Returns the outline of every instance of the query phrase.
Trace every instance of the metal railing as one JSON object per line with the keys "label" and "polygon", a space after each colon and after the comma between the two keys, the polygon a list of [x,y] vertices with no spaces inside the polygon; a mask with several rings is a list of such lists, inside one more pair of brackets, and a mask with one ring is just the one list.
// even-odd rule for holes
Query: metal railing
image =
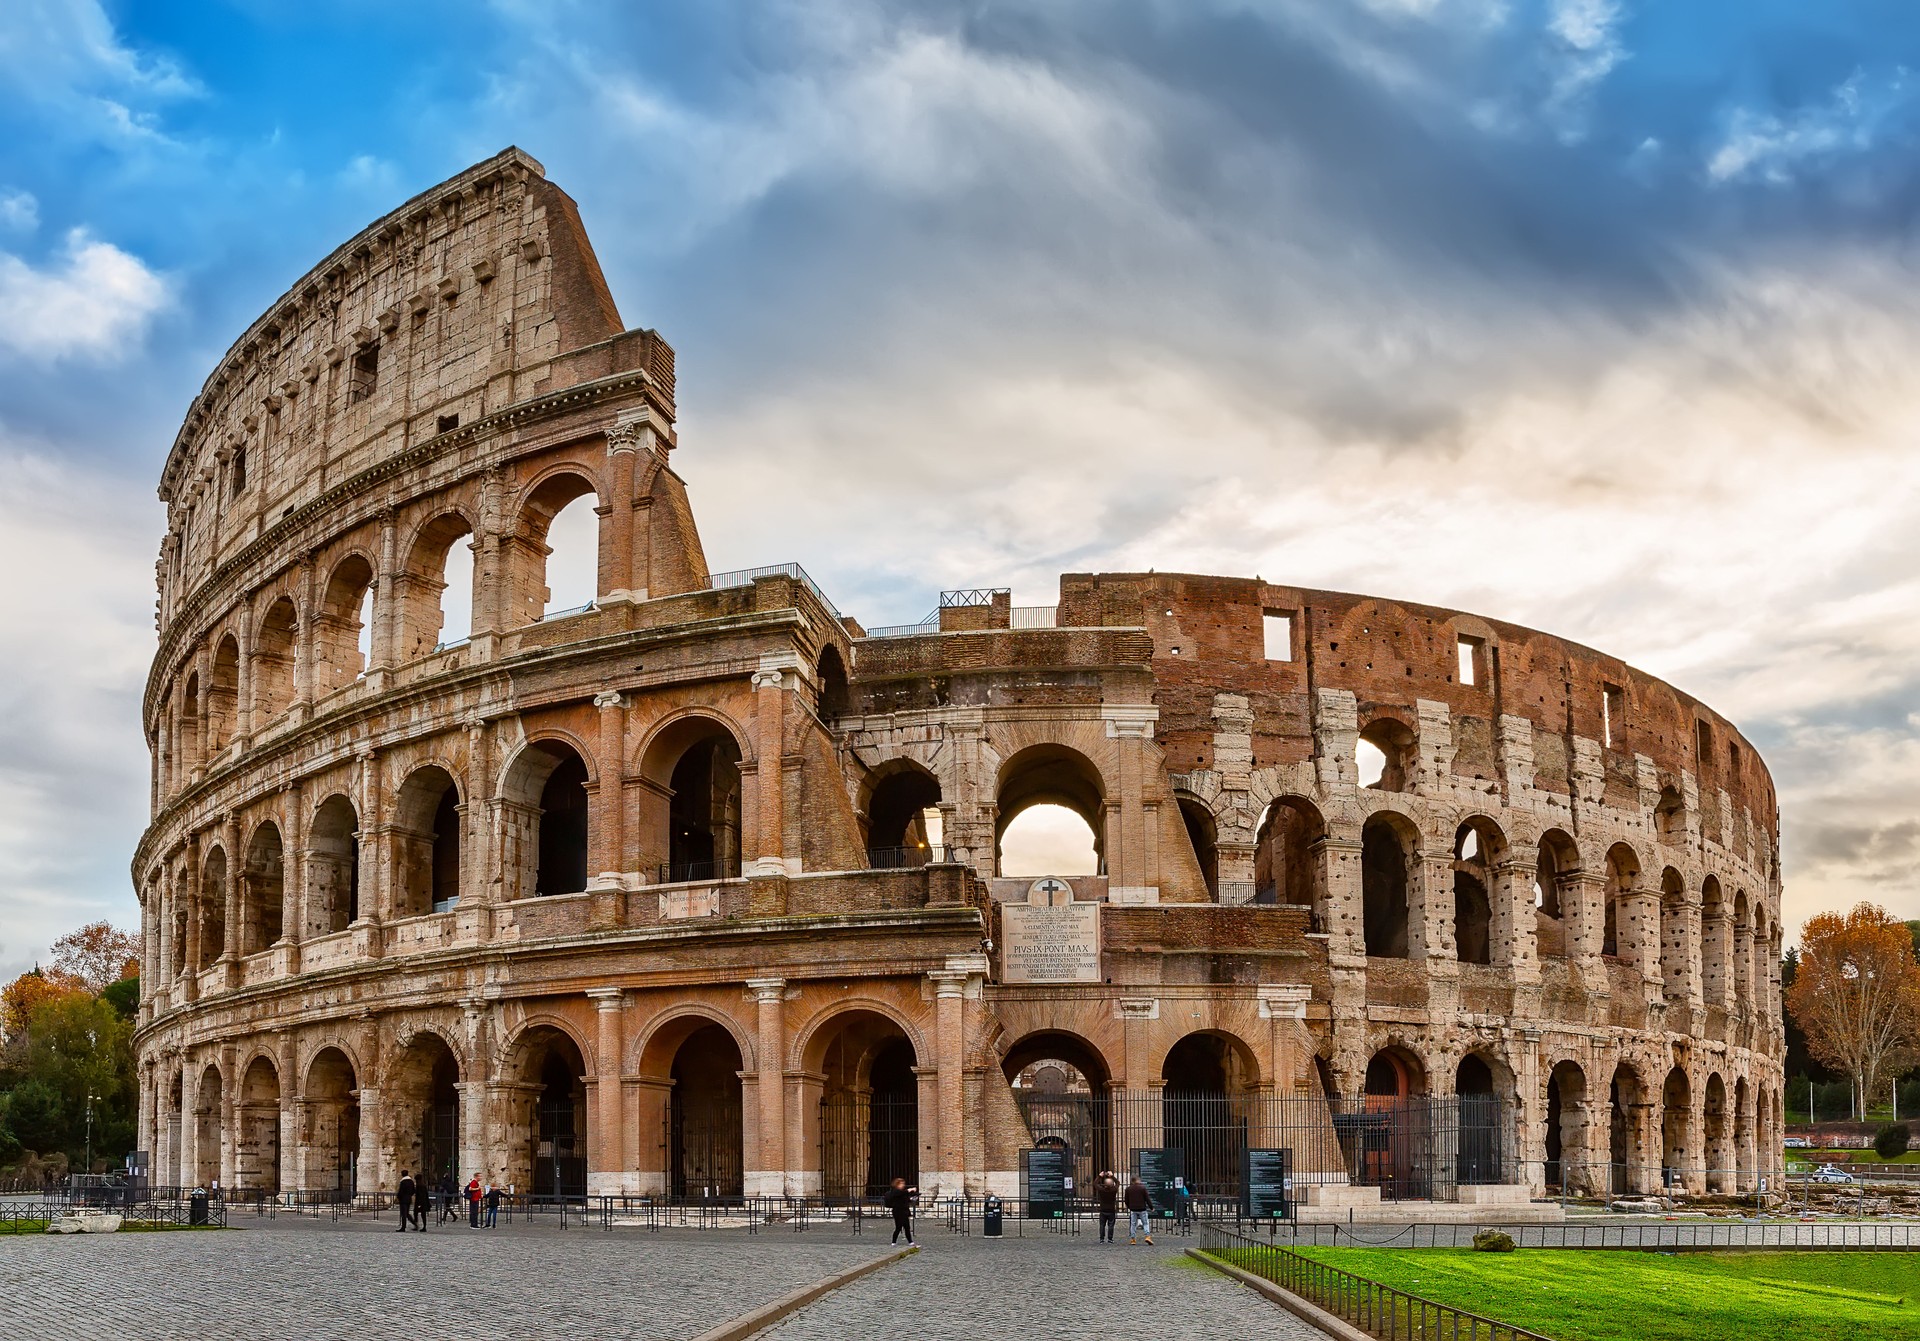
{"label": "metal railing", "polygon": [[1032,606],[1028,607],[1012,607],[1010,611],[1010,629],[1039,629],[1056,627],[1057,606]]}
{"label": "metal railing", "polygon": [[948,862],[947,850],[943,844],[919,844],[894,847],[869,848],[867,854],[868,869],[877,870],[907,869]]}
{"label": "metal railing", "polygon": [[1208,1224],[1201,1229],[1202,1246],[1208,1254],[1290,1292],[1383,1341],[1436,1341],[1444,1336],[1449,1341],[1549,1341],[1541,1334],[1402,1291],[1367,1278],[1326,1264],[1286,1247],[1266,1243]]}
{"label": "metal railing", "polygon": [[711,860],[662,863],[657,868],[658,884],[690,883],[734,879],[740,877],[737,868],[729,869],[730,864]]}
{"label": "metal railing", "polygon": [[80,1212],[101,1212],[119,1216],[124,1223],[189,1226],[203,1224],[212,1227],[225,1227],[228,1222],[228,1207],[221,1198],[208,1197],[204,1209],[204,1218],[196,1221],[192,1200],[185,1198],[130,1200],[117,1204],[103,1204],[62,1198],[49,1200],[0,1202],[0,1234],[43,1233],[51,1220]]}
{"label": "metal railing", "polygon": [[1520,1248],[1600,1251],[1724,1252],[1747,1251],[1920,1252],[1920,1222],[1892,1222],[1760,1220],[1702,1221],[1569,1221],[1557,1223],[1504,1224],[1491,1219],[1475,1224],[1348,1225],[1336,1223],[1267,1225],[1266,1239],[1294,1247],[1471,1248],[1474,1234],[1489,1227],[1507,1233]]}
{"label": "metal railing", "polygon": [[911,624],[873,627],[864,631],[867,639],[876,639],[907,637],[934,634],[940,632],[939,613],[935,611],[917,623]]}
{"label": "metal railing", "polygon": [[786,576],[801,583],[838,619],[841,613],[799,563],[784,563],[709,574],[708,587],[712,590],[749,586],[759,577]]}
{"label": "metal railing", "polygon": [[597,599],[578,606],[543,612],[538,622],[546,622],[579,615],[593,611],[597,608]]}

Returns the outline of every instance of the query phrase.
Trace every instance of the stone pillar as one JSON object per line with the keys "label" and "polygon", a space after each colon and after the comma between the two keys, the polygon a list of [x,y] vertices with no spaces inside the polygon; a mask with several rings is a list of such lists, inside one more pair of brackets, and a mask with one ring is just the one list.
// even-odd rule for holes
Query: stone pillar
{"label": "stone pillar", "polygon": [[1604,970],[1601,960],[1604,937],[1606,894],[1604,874],[1583,870],[1575,870],[1561,875],[1561,907],[1566,926],[1568,955],[1582,976],[1596,982],[1604,981]]}
{"label": "stone pillar", "polygon": [[596,839],[591,920],[597,928],[612,928],[621,922],[621,893],[625,884],[623,873],[627,868],[625,828],[625,744],[626,716],[624,696],[616,691],[597,694],[593,701],[599,712],[599,742],[598,783],[594,796],[597,812],[590,831]]}
{"label": "stone pillar", "polygon": [[1491,865],[1492,887],[1488,892],[1490,904],[1490,964],[1508,966],[1517,972],[1531,972],[1537,969],[1538,954],[1534,894],[1538,873],[1535,861],[1528,855],[1511,853]]}
{"label": "stone pillar", "polygon": [[796,684],[802,667],[797,655],[791,652],[763,654],[759,667],[753,674],[755,771],[752,855],[742,866],[744,875],[798,875],[801,865],[784,857],[784,720],[787,688]]}
{"label": "stone pillar", "polygon": [[242,619],[238,629],[238,662],[236,679],[235,734],[239,749],[243,751],[250,745],[252,732],[253,668],[253,613],[242,606]]}
{"label": "stone pillar", "polygon": [[187,839],[182,877],[187,890],[188,936],[187,953],[183,967],[186,1001],[197,1000],[199,968],[202,954],[202,893],[200,886],[198,839],[197,835]]}
{"label": "stone pillar", "polygon": [[1450,848],[1434,849],[1423,847],[1411,854],[1412,878],[1408,892],[1408,959],[1456,961],[1457,953],[1453,924],[1453,856]]}
{"label": "stone pillar", "polygon": [[244,910],[242,896],[245,860],[240,848],[239,818],[237,812],[230,812],[222,824],[222,836],[227,855],[225,888],[222,892],[224,904],[224,941],[221,958],[227,961],[237,960],[244,943],[242,921]]}
{"label": "stone pillar", "polygon": [[744,1173],[744,1189],[747,1196],[779,1196],[788,1194],[786,1136],[784,1059],[786,1044],[784,1022],[786,981],[781,978],[748,979],[746,985],[757,1003],[756,1061],[758,1065],[756,1085],[758,1108],[757,1132],[759,1139],[757,1148],[746,1151],[751,1163]]}
{"label": "stone pillar", "polygon": [[1624,895],[1622,902],[1627,914],[1627,927],[1616,926],[1616,934],[1623,939],[1622,950],[1635,964],[1646,986],[1647,998],[1651,1002],[1660,1000],[1663,989],[1663,975],[1660,938],[1660,903],[1657,891],[1637,887]]}
{"label": "stone pillar", "polygon": [[391,1192],[393,1188],[383,1156],[383,1147],[380,1137],[382,1122],[380,1090],[363,1086],[356,1094],[359,1105],[359,1149],[355,1189],[356,1193]]}
{"label": "stone pillar", "polygon": [[1313,1087],[1312,1066],[1312,1041],[1304,1026],[1305,1007],[1311,996],[1311,987],[1298,984],[1263,984],[1258,987],[1259,1016],[1269,1022],[1272,1093],[1277,1099],[1286,1100],[1311,1095]]}
{"label": "stone pillar", "polygon": [[1326,904],[1321,923],[1329,938],[1329,955],[1364,962],[1365,954],[1362,867],[1362,843],[1356,838],[1329,836],[1313,843],[1310,851],[1314,860],[1320,864]]}
{"label": "stone pillar", "polygon": [[[977,973],[984,972],[984,963],[976,967],[967,961],[974,956],[949,956],[946,969],[928,973],[936,1001],[935,1049],[936,1053],[938,1118],[936,1142],[937,1170],[926,1195],[961,1195],[965,1192],[964,1075],[967,1052],[964,1001]],[[930,1181],[922,1174],[922,1187]]]}
{"label": "stone pillar", "polygon": [[596,1040],[592,1122],[589,1127],[588,1191],[594,1194],[616,1194],[627,1189],[622,1186],[623,1172],[620,1165],[622,1120],[622,1089],[620,1081],[624,1051],[623,1015],[625,1004],[624,994],[620,988],[593,988],[586,993],[596,1006],[598,1031]]}
{"label": "stone pillar", "polygon": [[601,517],[597,591],[607,598],[646,599],[645,578],[636,579],[634,498],[640,426],[634,419],[624,418],[607,436],[606,503],[595,510]]}
{"label": "stone pillar", "polygon": [[384,673],[396,665],[399,617],[396,598],[397,530],[394,511],[388,507],[380,513],[380,565],[375,580],[375,601],[371,642],[367,673],[372,689],[384,688]]}
{"label": "stone pillar", "polygon": [[301,605],[294,634],[294,657],[293,678],[294,690],[293,721],[303,723],[311,717],[314,692],[315,631],[317,622],[314,616],[315,605],[312,589],[312,567],[310,558],[303,556],[299,564],[295,582]]}
{"label": "stone pillar", "polygon": [[1113,741],[1117,776],[1108,779],[1103,850],[1109,877],[1109,899],[1116,903],[1156,903],[1160,902],[1159,803],[1147,800],[1148,779],[1158,777],[1158,770],[1149,763],[1148,755],[1159,711],[1151,704],[1103,704],[1101,711],[1107,737]]}

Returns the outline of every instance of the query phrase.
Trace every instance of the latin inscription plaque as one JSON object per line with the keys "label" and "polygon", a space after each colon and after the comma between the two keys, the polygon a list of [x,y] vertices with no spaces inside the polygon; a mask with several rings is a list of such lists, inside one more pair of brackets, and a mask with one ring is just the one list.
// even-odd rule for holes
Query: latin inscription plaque
{"label": "latin inscription plaque", "polygon": [[1001,979],[1009,983],[1048,983],[1097,982],[1101,981],[1100,956],[1099,903],[1093,901],[1075,902],[1063,881],[1037,881],[1027,903],[1008,903],[1001,905],[1002,929]]}

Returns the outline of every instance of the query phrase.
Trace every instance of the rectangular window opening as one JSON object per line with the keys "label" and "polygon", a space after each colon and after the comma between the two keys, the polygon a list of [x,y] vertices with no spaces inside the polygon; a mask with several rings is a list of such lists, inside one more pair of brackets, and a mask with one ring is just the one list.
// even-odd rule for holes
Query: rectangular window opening
{"label": "rectangular window opening", "polygon": [[437,419],[437,431],[442,434],[458,428],[460,420],[458,414],[439,415]]}
{"label": "rectangular window opening", "polygon": [[247,457],[245,448],[235,448],[229,462],[230,470],[231,494],[236,497],[245,491],[247,484]]}
{"label": "rectangular window opening", "polygon": [[1481,668],[1482,640],[1462,636],[1457,642],[1458,680],[1463,685],[1478,685],[1482,679]]}
{"label": "rectangular window opening", "polygon": [[1263,617],[1264,656],[1269,661],[1293,661],[1292,633],[1293,625],[1293,613],[1285,611],[1266,610]]}
{"label": "rectangular window opening", "polygon": [[364,347],[353,356],[348,386],[349,404],[361,402],[371,396],[377,383],[379,346],[377,342]]}
{"label": "rectangular window opening", "polygon": [[1610,748],[1618,746],[1624,738],[1625,708],[1624,690],[1619,686],[1609,683],[1603,686],[1603,736],[1605,745]]}
{"label": "rectangular window opening", "polygon": [[1704,720],[1697,720],[1696,725],[1697,747],[1696,758],[1703,771],[1712,762],[1712,736],[1710,724]]}

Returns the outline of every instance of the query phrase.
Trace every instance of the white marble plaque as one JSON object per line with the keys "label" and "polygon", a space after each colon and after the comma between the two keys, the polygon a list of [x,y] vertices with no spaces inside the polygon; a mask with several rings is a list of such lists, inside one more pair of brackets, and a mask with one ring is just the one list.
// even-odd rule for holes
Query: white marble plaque
{"label": "white marble plaque", "polygon": [[1010,983],[1043,983],[1100,982],[1099,904],[1095,902],[1030,903],[1009,903],[1002,906],[1002,941],[1001,980]]}

